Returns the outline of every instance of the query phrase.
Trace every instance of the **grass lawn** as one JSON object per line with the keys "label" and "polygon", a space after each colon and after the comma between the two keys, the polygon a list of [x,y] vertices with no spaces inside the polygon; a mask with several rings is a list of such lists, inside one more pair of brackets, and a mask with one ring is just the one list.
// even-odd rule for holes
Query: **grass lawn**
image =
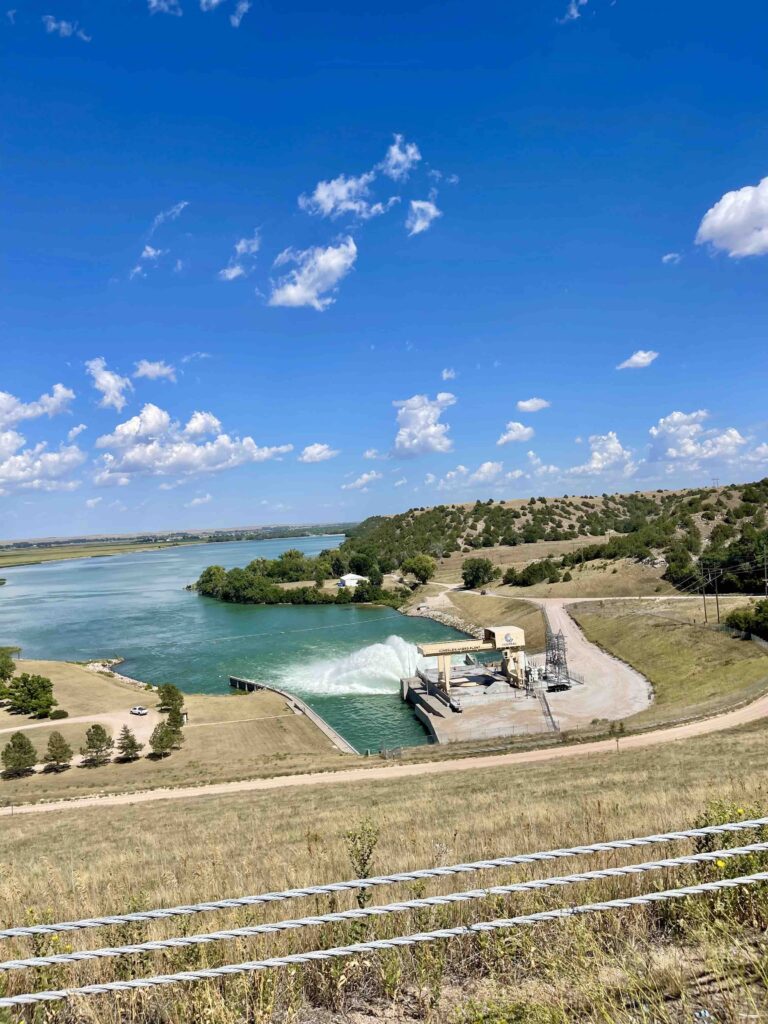
{"label": "grass lawn", "polygon": [[653,686],[655,699],[650,707],[626,720],[629,726],[645,726],[680,718],[692,718],[715,713],[742,701],[753,699],[768,688],[768,656],[752,642],[731,638],[728,634],[685,620],[685,615],[694,615],[691,604],[681,618],[671,619],[656,613],[655,607],[637,602],[619,602],[602,605],[586,603],[568,608],[589,639],[634,667],[649,679]]}
{"label": "grass lawn", "polygon": [[[264,690],[253,694],[185,695],[185,710],[190,714],[183,746],[161,762],[144,757],[130,764],[110,764],[91,770],[75,766],[59,774],[38,773],[25,778],[0,780],[0,804],[5,805],[46,799],[79,796],[95,792],[125,792],[161,786],[177,786],[336,767],[349,762],[307,717],[293,713],[281,696]],[[156,694],[68,663],[19,661],[20,670],[40,672],[54,680],[54,694],[71,715],[100,715],[123,712],[138,702],[155,709]],[[88,723],[65,720],[41,723],[0,710],[0,729],[24,728],[41,757],[51,732],[59,731],[77,754],[84,743]],[[5,745],[12,733],[0,732],[0,745]],[[118,727],[106,725],[116,739]],[[130,720],[131,728],[147,719]]]}

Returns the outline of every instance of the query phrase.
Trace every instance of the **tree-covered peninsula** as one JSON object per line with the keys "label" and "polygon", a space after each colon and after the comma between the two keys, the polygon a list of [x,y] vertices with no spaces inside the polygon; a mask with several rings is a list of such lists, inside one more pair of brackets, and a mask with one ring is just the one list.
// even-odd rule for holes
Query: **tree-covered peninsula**
{"label": "tree-covered peninsula", "polygon": [[[338,550],[325,550],[315,557],[308,556],[296,549],[289,549],[275,559],[255,559],[243,568],[226,569],[217,565],[208,566],[201,574],[194,587],[200,595],[231,603],[276,605],[281,604],[305,605],[377,603],[399,608],[410,592],[406,587],[387,589],[377,560],[367,554],[357,553],[347,555]],[[349,572],[365,577],[354,587],[327,587],[325,582],[337,579]]]}

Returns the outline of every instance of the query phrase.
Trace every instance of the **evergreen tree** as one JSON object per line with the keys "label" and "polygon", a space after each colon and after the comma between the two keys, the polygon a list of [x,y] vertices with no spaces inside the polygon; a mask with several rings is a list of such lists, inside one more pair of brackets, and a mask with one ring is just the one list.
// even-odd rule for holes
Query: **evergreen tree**
{"label": "evergreen tree", "polygon": [[183,741],[183,728],[184,722],[180,708],[172,707],[167,716],[166,724],[173,734],[173,747],[177,748],[180,747]]}
{"label": "evergreen tree", "polygon": [[134,761],[139,757],[144,745],[138,742],[135,735],[127,726],[123,726],[117,741],[117,748],[119,760],[127,762]]}
{"label": "evergreen tree", "polygon": [[22,673],[7,684],[9,707],[12,712],[42,718],[48,717],[57,703],[53,696],[53,686],[51,680],[40,675],[27,673]]}
{"label": "evergreen tree", "polygon": [[175,685],[168,683],[159,685],[158,690],[159,706],[162,711],[168,711],[175,707],[180,710],[183,706],[184,701],[184,697],[181,691]]}
{"label": "evergreen tree", "polygon": [[49,770],[57,772],[61,771],[70,765],[73,755],[73,751],[60,732],[54,731],[50,735],[46,751],[43,760]]}
{"label": "evergreen tree", "polygon": [[34,767],[37,761],[37,752],[28,737],[23,732],[16,732],[12,736],[0,755],[3,764],[5,776],[16,777],[28,774]]}
{"label": "evergreen tree", "polygon": [[10,649],[4,648],[0,648],[0,699],[7,699],[7,685],[12,677],[15,670],[15,664]]}
{"label": "evergreen tree", "polygon": [[155,757],[160,758],[167,756],[172,750],[176,738],[173,731],[166,722],[160,722],[155,728],[151,734],[149,742],[152,753]]}
{"label": "evergreen tree", "polygon": [[114,742],[110,734],[99,724],[95,724],[87,730],[85,746],[80,751],[83,757],[83,764],[88,767],[97,767],[108,763],[111,758]]}

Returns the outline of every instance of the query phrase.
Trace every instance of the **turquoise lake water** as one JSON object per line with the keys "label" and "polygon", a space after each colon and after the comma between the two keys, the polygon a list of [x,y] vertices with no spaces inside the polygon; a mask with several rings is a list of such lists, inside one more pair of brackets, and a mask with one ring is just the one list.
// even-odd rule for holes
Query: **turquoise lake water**
{"label": "turquoise lake water", "polygon": [[415,643],[460,635],[431,620],[407,618],[388,608],[263,606],[227,605],[184,590],[207,565],[242,566],[257,557],[273,558],[293,546],[311,555],[338,544],[342,538],[316,537],[296,539],[200,545],[3,569],[7,584],[0,588],[0,645],[20,646],[25,657],[82,661],[106,657],[124,657],[121,672],[146,682],[172,682],[188,692],[226,693],[230,674],[264,681],[299,695],[359,750],[427,743],[427,735],[399,696],[399,679],[415,670]]}

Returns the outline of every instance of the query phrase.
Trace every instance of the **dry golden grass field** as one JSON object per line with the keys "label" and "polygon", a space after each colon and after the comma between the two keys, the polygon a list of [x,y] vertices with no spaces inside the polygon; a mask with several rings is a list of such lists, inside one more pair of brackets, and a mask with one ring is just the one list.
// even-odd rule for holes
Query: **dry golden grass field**
{"label": "dry golden grass field", "polygon": [[[227,897],[354,877],[344,835],[366,816],[378,834],[371,869],[375,874],[688,827],[706,813],[708,820],[727,820],[768,810],[768,732],[760,725],[652,749],[547,764],[336,787],[63,812],[5,819],[0,837],[0,918],[5,926]],[[683,1024],[704,1008],[719,1023],[766,1019],[768,894],[763,890],[628,910],[274,973],[50,1005],[37,1019],[53,1024],[158,1024],[203,1021],[207,1024],[314,1024],[430,1021],[451,1024],[652,1024]],[[765,860],[754,856],[726,866],[661,872],[527,895],[489,897],[467,905],[408,912],[360,924],[334,925],[260,938],[3,975],[3,994],[215,965],[637,893],[761,867]],[[265,910],[251,909],[40,939],[3,942],[4,958],[129,942],[356,906],[350,894],[290,902]],[[679,843],[640,851],[377,889],[374,903],[679,854],[691,846]]]}
{"label": "dry golden grass field", "polygon": [[543,651],[545,644],[545,632],[544,619],[540,609],[529,602],[512,598],[488,596],[482,597],[476,594],[451,591],[447,596],[450,603],[463,620],[472,625],[479,627],[495,625],[514,625],[524,629],[527,649],[531,652]]}
{"label": "dry golden grass field", "polygon": [[0,569],[16,566],[79,558],[107,557],[112,555],[159,550],[163,548],[185,546],[198,542],[194,541],[172,542],[159,542],[146,544],[117,542],[112,543],[76,544],[61,544],[46,548],[29,548],[0,551]]}

